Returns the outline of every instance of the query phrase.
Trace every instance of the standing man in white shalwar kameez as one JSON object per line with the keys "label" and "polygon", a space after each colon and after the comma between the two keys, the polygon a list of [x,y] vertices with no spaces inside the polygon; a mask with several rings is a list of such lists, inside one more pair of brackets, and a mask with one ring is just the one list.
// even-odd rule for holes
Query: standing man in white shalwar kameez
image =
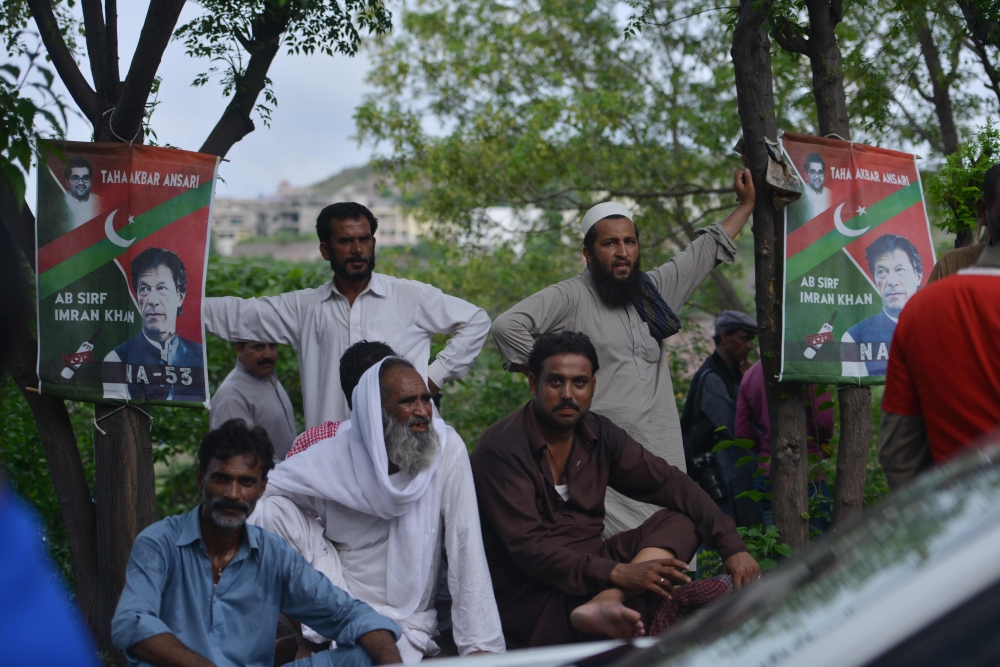
{"label": "standing man in white shalwar kameez", "polygon": [[[413,363],[434,395],[448,382],[462,377],[470,370],[488,335],[491,321],[485,310],[430,285],[374,272],[377,220],[368,208],[355,202],[339,202],[325,207],[318,216],[316,227],[321,255],[330,262],[333,278],[321,286],[276,295],[245,299],[229,296],[204,299],[202,309],[206,330],[230,342],[262,340],[292,346],[298,357],[306,428],[348,419],[350,411],[340,385],[337,369],[342,355],[350,346],[364,340],[384,342]],[[443,349],[429,362],[433,335],[446,334],[451,336]]]}
{"label": "standing man in white shalwar kameez", "polygon": [[[432,413],[430,390],[409,361],[391,356],[366,371],[353,393],[351,420],[341,425],[335,437],[322,441],[278,465],[269,476],[268,490],[249,522],[282,536],[331,582],[395,621],[404,629],[397,646],[405,663],[412,664],[439,652],[435,604],[443,551],[448,555],[454,641],[461,656],[479,652],[502,653],[505,646],[483,546],[474,485],[466,447],[458,434]],[[303,638],[319,645],[328,640],[303,625]]]}

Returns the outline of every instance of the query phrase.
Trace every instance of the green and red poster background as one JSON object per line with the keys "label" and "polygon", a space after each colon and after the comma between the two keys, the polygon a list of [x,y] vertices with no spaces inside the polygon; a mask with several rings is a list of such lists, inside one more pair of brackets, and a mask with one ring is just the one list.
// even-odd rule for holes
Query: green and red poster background
{"label": "green and red poster background", "polygon": [[201,311],[204,290],[212,204],[218,157],[174,149],[111,143],[54,142],[43,145],[38,174],[38,199],[36,208],[38,353],[39,392],[87,402],[128,402],[208,407],[209,393],[205,376],[206,359]]}
{"label": "green and red poster background", "polygon": [[850,142],[785,132],[781,138],[782,149],[802,180],[803,196],[785,209],[785,279],[783,305],[783,331],[782,380],[842,384],[883,384],[896,318],[910,296],[925,284],[935,260],[919,174],[914,155]]}

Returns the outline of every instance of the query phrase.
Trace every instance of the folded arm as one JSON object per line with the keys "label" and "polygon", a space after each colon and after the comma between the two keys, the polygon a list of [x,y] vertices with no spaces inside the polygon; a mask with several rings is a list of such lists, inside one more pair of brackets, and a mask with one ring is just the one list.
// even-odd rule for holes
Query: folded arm
{"label": "folded arm", "polygon": [[214,667],[214,664],[199,654],[187,648],[175,635],[166,633],[150,637],[130,647],[129,654],[139,661],[158,667]]}
{"label": "folded arm", "polygon": [[415,324],[426,332],[434,334],[453,334],[445,346],[437,355],[427,372],[429,381],[439,388],[447,382],[462,377],[468,372],[483,346],[490,330],[490,320],[485,310],[463,300],[443,293],[440,289],[427,285],[422,292]]}
{"label": "folded arm", "polygon": [[490,451],[476,461],[476,484],[478,497],[491,499],[480,503],[480,514],[500,538],[514,562],[523,572],[543,583],[573,595],[583,595],[599,591],[606,587],[609,575],[617,562],[590,554],[581,554],[559,545],[557,540],[551,539],[548,527],[544,524],[535,504],[536,490],[528,471],[520,469],[511,461]]}
{"label": "folded arm", "polygon": [[208,660],[184,646],[160,617],[161,602],[169,568],[167,558],[156,541],[141,534],[134,543],[127,568],[125,584],[111,626],[113,644],[133,661],[138,660],[162,667],[172,666],[199,667],[212,664]]}
{"label": "folded arm", "polygon": [[609,486],[622,494],[639,501],[656,505],[676,511],[690,518],[695,525],[698,537],[710,547],[718,550],[723,560],[748,549],[737,533],[734,521],[724,514],[698,484],[685,473],[649,452],[621,429],[612,425],[616,432],[613,439],[617,449],[620,453],[609,477]]}

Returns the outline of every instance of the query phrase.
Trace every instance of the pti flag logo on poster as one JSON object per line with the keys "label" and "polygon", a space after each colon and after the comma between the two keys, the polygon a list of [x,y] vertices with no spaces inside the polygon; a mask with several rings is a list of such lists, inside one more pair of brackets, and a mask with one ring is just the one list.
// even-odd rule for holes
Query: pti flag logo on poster
{"label": "pti flag logo on poster", "polygon": [[802,180],[802,197],[785,209],[785,278],[783,308],[782,380],[865,385],[884,384],[893,333],[901,310],[926,280],[936,260],[914,155],[840,140],[784,132],[781,147]]}
{"label": "pti flag logo on poster", "polygon": [[43,145],[38,172],[36,243],[39,392],[80,401],[149,403],[209,407],[202,310],[212,202],[218,163],[216,156],[165,148],[109,143],[51,142]]}

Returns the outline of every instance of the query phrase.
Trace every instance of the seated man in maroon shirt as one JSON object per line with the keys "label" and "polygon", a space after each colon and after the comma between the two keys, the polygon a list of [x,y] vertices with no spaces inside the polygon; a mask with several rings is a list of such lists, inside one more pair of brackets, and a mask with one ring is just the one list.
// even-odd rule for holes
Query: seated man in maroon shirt
{"label": "seated man in maroon shirt", "polygon": [[[529,357],[529,385],[535,397],[531,402],[484,432],[471,456],[486,554],[508,649],[566,643],[606,637],[629,638],[643,635],[652,603],[669,597],[673,586],[690,582],[684,571],[701,542],[719,551],[736,588],[760,576],[760,569],[737,534],[735,525],[688,475],[650,453],[606,417],[588,412],[596,386],[597,352],[587,336],[574,331],[540,335]],[[608,486],[629,497],[663,507],[639,527],[603,540],[605,497]]]}

